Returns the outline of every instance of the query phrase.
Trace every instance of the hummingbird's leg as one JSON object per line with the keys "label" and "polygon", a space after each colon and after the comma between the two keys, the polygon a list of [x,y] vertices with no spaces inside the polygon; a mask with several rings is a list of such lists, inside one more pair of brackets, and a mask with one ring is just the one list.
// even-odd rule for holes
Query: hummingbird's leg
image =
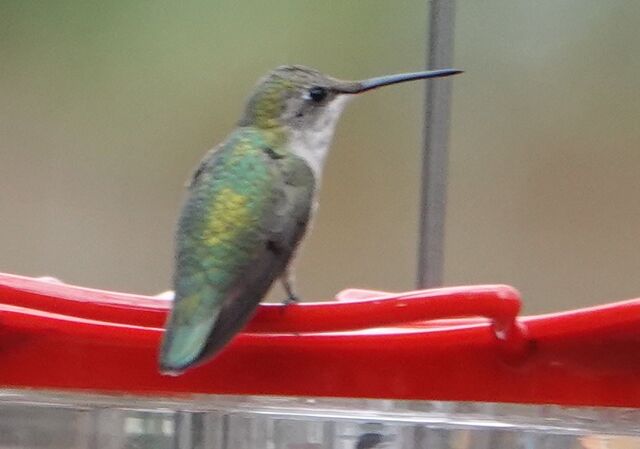
{"label": "hummingbird's leg", "polygon": [[294,303],[298,303],[300,300],[299,296],[295,292],[293,274],[289,268],[286,268],[280,279],[282,285],[287,297],[283,302],[285,306],[286,305]]}

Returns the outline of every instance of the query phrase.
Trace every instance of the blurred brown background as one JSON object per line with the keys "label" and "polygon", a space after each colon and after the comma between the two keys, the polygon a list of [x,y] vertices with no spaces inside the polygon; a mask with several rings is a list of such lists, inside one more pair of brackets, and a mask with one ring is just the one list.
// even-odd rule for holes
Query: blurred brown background
{"label": "blurred brown background", "polygon": [[[95,287],[151,294],[169,288],[173,246],[172,233],[186,178],[205,151],[224,138],[238,118],[246,96],[256,80],[272,67],[289,62],[307,64],[339,77],[355,78],[422,69],[425,59],[427,16],[425,1],[312,2],[295,0],[274,2],[188,1],[129,2],[2,0],[0,8],[0,271],[29,275],[53,275],[67,282]],[[528,312],[547,311],[640,296],[640,11],[640,2],[585,0],[552,1],[460,0],[456,20],[456,65],[467,72],[454,80],[445,276],[447,284],[510,283],[523,292]],[[346,286],[401,290],[414,288],[424,85],[408,84],[365,95],[350,105],[339,126],[325,176],[318,219],[298,261],[299,288],[306,299],[328,298]]]}

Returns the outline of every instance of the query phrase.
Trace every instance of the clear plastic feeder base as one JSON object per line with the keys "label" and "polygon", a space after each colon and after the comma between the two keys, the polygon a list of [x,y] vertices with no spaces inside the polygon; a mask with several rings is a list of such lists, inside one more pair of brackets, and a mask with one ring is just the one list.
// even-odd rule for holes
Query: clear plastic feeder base
{"label": "clear plastic feeder base", "polygon": [[627,449],[640,447],[640,409],[541,406],[486,403],[331,399],[265,397],[198,396],[164,399],[141,397],[53,393],[6,390],[0,393],[0,449],[123,449],[127,448],[180,449],[366,449],[370,448],[435,449],[531,449],[596,448]]}

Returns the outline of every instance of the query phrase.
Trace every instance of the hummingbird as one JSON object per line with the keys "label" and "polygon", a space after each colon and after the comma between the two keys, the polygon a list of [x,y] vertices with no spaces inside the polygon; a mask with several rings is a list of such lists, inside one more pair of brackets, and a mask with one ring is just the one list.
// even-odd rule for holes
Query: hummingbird
{"label": "hummingbird", "polygon": [[160,349],[160,371],[165,374],[177,375],[214,357],[247,323],[274,282],[279,279],[287,296],[285,304],[299,301],[293,283],[291,262],[314,213],[324,164],[337,121],[347,101],[355,95],[388,85],[410,81],[459,74],[461,70],[445,69],[383,76],[357,81],[342,81],[305,66],[282,66],[272,71],[259,81],[249,97],[242,117],[227,139],[206,154],[192,175],[177,226],[175,264],[173,283],[175,294]]}

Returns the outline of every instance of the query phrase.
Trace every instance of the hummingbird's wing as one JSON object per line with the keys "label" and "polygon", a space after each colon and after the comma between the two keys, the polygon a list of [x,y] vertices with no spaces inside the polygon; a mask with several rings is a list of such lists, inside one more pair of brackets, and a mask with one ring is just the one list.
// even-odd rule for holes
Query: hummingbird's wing
{"label": "hummingbird's wing", "polygon": [[194,175],[178,226],[176,265],[174,284],[176,295],[161,348],[161,369],[166,372],[179,372],[220,350],[247,322],[275,279],[280,277],[305,231],[314,198],[314,175],[304,161],[288,152],[278,152],[268,145],[260,131],[245,128],[236,132],[220,147],[207,155]]}

